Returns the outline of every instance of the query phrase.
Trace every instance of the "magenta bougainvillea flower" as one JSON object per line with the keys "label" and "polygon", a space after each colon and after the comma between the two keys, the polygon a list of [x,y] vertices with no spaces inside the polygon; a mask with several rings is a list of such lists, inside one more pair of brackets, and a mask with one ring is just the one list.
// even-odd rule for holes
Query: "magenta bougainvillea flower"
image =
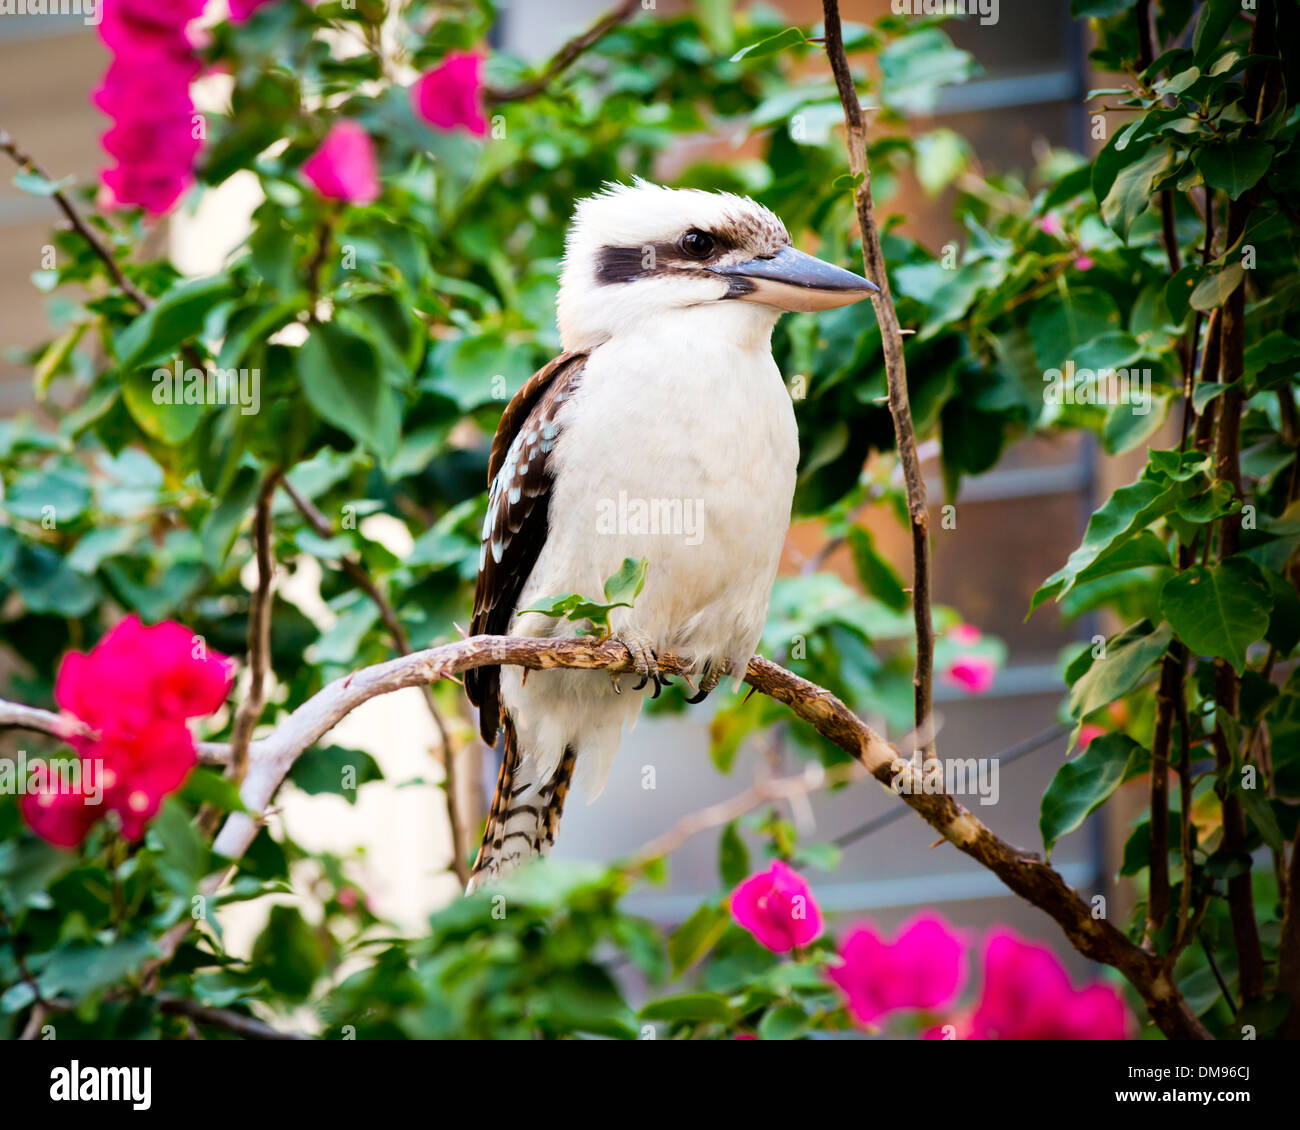
{"label": "magenta bougainvillea flower", "polygon": [[849,1010],[860,1023],[869,1024],[886,1014],[902,1009],[933,1009],[945,1005],[957,995],[965,976],[964,942],[960,934],[950,929],[940,916],[928,912],[906,922],[893,942],[887,942],[869,927],[859,927],[849,933],[839,950],[840,964],[829,969],[828,976],[845,994]]}
{"label": "magenta bougainvillea flower", "polygon": [[810,943],[820,936],[823,924],[820,910],[807,883],[801,876],[782,861],[776,859],[767,870],[751,876],[740,883],[730,896],[730,907],[733,918],[762,944],[774,952],[783,953]]}
{"label": "magenta bougainvillea flower", "polygon": [[360,125],[344,118],[333,126],[320,146],[300,167],[303,174],[322,196],[355,204],[369,204],[378,198],[381,191],[374,148],[370,137]]}
{"label": "magenta bougainvillea flower", "polygon": [[54,693],[59,706],[95,731],[94,736],[76,736],[70,740],[82,762],[82,779],[103,787],[98,804],[87,803],[86,789],[73,790],[65,780],[23,797],[22,812],[34,831],[56,845],[70,847],[78,845],[94,822],[107,811],[118,812],[125,836],[137,840],[165,797],[181,785],[197,759],[187,719],[212,713],[223,704],[233,677],[233,665],[226,657],[206,650],[203,641],[174,621],[146,628],[134,615],[119,623],[88,653],[71,652],[62,660]]}
{"label": "magenta bougainvillea flower", "polygon": [[984,981],[981,999],[967,1021],[956,1026],[960,1038],[1016,1040],[1075,1040],[1126,1039],[1131,1028],[1128,1012],[1118,991],[1101,983],[1075,990],[1063,965],[1049,949],[1028,942],[1004,927],[990,933],[984,952]]}
{"label": "magenta bougainvillea flower", "polygon": [[200,68],[186,31],[187,24],[201,14],[204,0],[105,0],[99,35],[114,57],[99,87],[92,93],[92,102],[116,123],[103,137],[104,148],[117,163],[101,173],[107,206],[138,205],[154,216],[167,212],[192,180],[194,163],[201,145],[188,86]]}
{"label": "magenta bougainvillea flower", "polygon": [[943,673],[947,680],[961,687],[971,694],[984,694],[993,686],[996,667],[994,660],[988,656],[976,654],[959,656],[947,666]]}
{"label": "magenta bougainvillea flower", "polygon": [[440,130],[465,129],[478,136],[486,135],[488,125],[483,109],[481,72],[483,57],[475,52],[451,52],[437,67],[420,78],[411,88],[413,105],[418,117]]}
{"label": "magenta bougainvillea flower", "polygon": [[247,21],[257,9],[265,5],[270,0],[229,0],[228,4],[231,23],[241,23]]}

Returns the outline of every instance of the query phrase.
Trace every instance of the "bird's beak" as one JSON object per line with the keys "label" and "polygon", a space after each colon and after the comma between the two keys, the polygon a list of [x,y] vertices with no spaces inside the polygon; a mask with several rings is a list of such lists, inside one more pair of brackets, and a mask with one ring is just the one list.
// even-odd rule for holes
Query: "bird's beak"
{"label": "bird's beak", "polygon": [[772,257],[755,259],[734,265],[710,268],[716,273],[733,280],[731,297],[773,306],[788,311],[814,312],[852,304],[880,290],[875,284],[863,277],[787,246]]}

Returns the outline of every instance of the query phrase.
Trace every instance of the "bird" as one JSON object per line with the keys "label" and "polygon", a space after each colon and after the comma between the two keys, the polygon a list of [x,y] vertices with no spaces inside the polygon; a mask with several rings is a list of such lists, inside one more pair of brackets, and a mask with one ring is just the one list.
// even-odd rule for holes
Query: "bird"
{"label": "bird", "polygon": [[783,221],[755,200],[731,193],[669,188],[638,178],[630,184],[611,183],[577,204],[566,236],[556,308],[562,352],[530,378],[506,405],[490,448],[488,505],[482,535],[471,633],[558,638],[577,634],[579,624],[534,610],[557,594],[597,594],[627,558],[646,561],[644,587],[634,601],[609,613],[609,633],[628,648],[638,681],[626,689],[608,671],[484,666],[466,673],[465,687],[489,747],[505,731],[496,789],[467,891],[496,881],[552,847],[574,777],[593,801],[602,789],[624,728],[633,725],[647,695],[657,698],[664,683],[657,656],[666,650],[687,658],[699,689],[687,702],[701,702],[727,671],[743,673],[760,639],[791,513],[800,448],[791,396],[771,352],[771,332],[783,311],[822,311],[860,301],[879,289],[871,280],[795,249]]}

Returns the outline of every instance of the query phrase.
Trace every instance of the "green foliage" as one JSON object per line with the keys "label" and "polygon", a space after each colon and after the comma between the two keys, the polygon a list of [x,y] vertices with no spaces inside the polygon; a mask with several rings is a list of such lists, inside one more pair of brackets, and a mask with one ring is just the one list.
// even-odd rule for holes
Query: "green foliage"
{"label": "green foliage", "polygon": [[612,632],[608,617],[613,609],[622,607],[631,608],[644,586],[649,563],[647,559],[625,558],[619,570],[606,579],[603,585],[605,602],[596,602],[573,592],[562,596],[540,598],[540,604],[520,611],[540,614],[551,617],[589,623],[591,627],[578,629],[577,635],[597,635],[604,639]]}

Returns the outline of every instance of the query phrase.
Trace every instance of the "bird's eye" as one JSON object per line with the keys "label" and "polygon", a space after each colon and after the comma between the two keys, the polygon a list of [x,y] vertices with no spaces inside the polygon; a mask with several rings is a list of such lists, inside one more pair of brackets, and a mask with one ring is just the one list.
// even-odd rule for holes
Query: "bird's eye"
{"label": "bird's eye", "polygon": [[682,253],[691,258],[699,260],[707,259],[715,250],[716,242],[713,236],[693,228],[681,238],[678,245]]}

